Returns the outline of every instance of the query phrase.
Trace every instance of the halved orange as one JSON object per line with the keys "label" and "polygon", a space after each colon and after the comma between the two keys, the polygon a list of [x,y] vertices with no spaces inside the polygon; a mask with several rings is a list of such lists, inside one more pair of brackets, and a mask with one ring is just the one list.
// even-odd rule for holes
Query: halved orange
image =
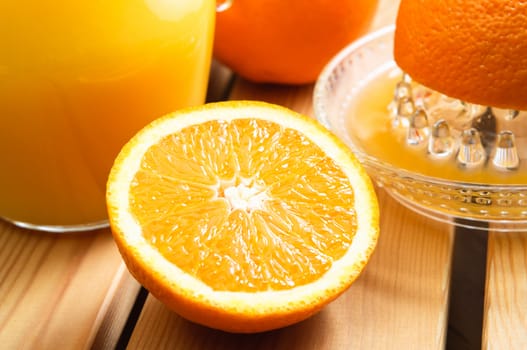
{"label": "halved orange", "polygon": [[231,101],[184,109],[153,122],[132,138],[117,157],[108,180],[107,201],[111,226],[116,243],[132,275],[156,297],[170,308],[187,319],[211,327],[233,332],[256,332],[282,327],[309,317],[346,290],[359,275],[373,252],[379,232],[379,215],[376,197],[370,180],[357,160],[345,145],[314,120],[282,107],[261,102]]}
{"label": "halved orange", "polygon": [[398,11],[394,41],[394,58],[398,65],[416,81],[428,87],[454,98],[467,102],[489,106],[527,111],[527,2],[523,0],[463,0],[402,0]]}

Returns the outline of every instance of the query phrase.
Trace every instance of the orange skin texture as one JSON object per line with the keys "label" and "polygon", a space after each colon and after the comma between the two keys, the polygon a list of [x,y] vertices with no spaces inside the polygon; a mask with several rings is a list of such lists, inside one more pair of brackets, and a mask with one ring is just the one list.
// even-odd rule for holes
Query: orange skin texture
{"label": "orange skin texture", "polygon": [[344,47],[367,31],[376,11],[378,0],[235,0],[231,8],[217,15],[214,49],[215,58],[246,79],[257,82],[291,84],[301,84],[314,82],[325,64]]}
{"label": "orange skin texture", "polygon": [[416,81],[449,96],[468,102],[488,106],[521,110],[527,110],[527,1],[510,0],[402,0],[397,17],[394,41],[394,55],[396,63]]}

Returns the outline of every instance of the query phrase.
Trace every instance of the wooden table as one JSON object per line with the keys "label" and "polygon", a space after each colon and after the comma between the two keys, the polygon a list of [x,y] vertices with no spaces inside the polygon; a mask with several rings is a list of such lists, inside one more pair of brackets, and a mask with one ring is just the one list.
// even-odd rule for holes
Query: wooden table
{"label": "wooden table", "polygon": [[[409,211],[379,188],[378,195],[381,207],[381,234],[378,246],[364,273],[347,292],[317,315],[299,324],[275,331],[250,335],[228,334],[189,323],[167,309],[137,284],[124,267],[108,228],[90,233],[61,235],[22,230],[0,221],[0,349],[7,349],[110,349],[114,348],[149,349],[414,349],[527,349],[527,233],[501,233],[453,229],[452,225],[436,222]],[[291,87],[253,84],[233,76],[226,68],[214,63],[211,76],[209,100],[234,99],[253,99],[277,103],[312,116],[312,85]],[[372,30],[393,22],[398,0],[381,0]]]}

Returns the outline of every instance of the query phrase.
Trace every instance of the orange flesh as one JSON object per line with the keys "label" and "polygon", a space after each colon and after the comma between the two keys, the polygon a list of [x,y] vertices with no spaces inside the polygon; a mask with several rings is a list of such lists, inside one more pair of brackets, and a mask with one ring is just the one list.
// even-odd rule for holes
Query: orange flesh
{"label": "orange flesh", "polygon": [[147,151],[130,189],[130,208],[142,228],[145,238],[163,254],[166,259],[217,291],[246,291],[283,290],[315,281],[331,267],[333,261],[341,258],[349,248],[356,230],[353,190],[346,175],[321,149],[297,131],[286,129],[273,122],[250,119],[239,119],[231,122],[213,121],[185,128],[177,134],[165,138]]}

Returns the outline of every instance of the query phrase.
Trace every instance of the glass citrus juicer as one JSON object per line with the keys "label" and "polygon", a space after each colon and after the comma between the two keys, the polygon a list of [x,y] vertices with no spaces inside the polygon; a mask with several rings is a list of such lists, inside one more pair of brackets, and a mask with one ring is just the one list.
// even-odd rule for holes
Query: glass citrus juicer
{"label": "glass citrus juicer", "polygon": [[45,2],[33,1],[25,6],[14,0],[2,1],[0,16],[0,147],[0,217],[22,227],[55,232],[90,230],[107,225],[105,198],[106,179],[114,158],[127,140],[141,128],[154,119],[179,108],[204,103],[212,53],[215,12],[227,10],[231,1],[197,0],[120,0],[103,2],[54,0]]}
{"label": "glass citrus juicer", "polygon": [[407,207],[430,218],[474,229],[488,228],[498,231],[517,231],[527,229],[527,112],[495,108],[467,103],[441,94],[415,82],[396,65],[393,58],[393,27],[387,27],[360,39],[343,50],[328,64],[319,77],[314,92],[314,108],[316,117],[351,147],[378,185]]}

